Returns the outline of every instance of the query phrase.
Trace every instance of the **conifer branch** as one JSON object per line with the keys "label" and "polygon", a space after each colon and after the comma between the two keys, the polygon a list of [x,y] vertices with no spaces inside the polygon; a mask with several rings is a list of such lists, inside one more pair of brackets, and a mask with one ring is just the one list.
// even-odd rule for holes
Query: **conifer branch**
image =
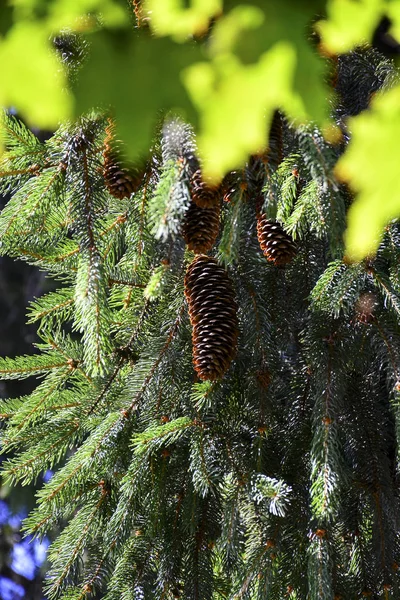
{"label": "conifer branch", "polygon": [[141,397],[143,393],[146,389],[150,382],[160,363],[172,342],[178,330],[181,320],[185,306],[183,303],[179,311],[178,316],[170,329],[168,333],[167,339],[165,343],[161,349],[156,360],[153,364],[140,389],[137,393],[127,410],[128,415],[134,410],[135,410]]}

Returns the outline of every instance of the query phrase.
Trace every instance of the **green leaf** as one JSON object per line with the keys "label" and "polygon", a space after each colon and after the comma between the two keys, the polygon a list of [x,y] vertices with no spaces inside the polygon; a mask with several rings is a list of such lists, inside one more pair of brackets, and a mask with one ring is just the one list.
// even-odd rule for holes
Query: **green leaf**
{"label": "green leaf", "polygon": [[210,43],[211,62],[192,64],[182,75],[186,87],[199,113],[200,124],[198,142],[199,151],[204,163],[205,173],[212,179],[220,179],[226,171],[238,167],[245,162],[249,154],[258,152],[267,142],[268,127],[275,109],[280,108],[293,118],[303,121],[309,116],[319,122],[326,120],[328,107],[327,99],[328,93],[323,80],[324,65],[303,34],[313,13],[309,6],[287,3],[281,7],[269,1],[266,6],[238,6],[217,22]]}
{"label": "green leaf", "polygon": [[70,27],[75,29],[86,30],[90,24],[90,19],[82,17],[88,13],[92,18],[96,13],[100,16],[102,24],[108,26],[119,26],[128,25],[129,21],[128,13],[123,3],[116,0],[81,0],[75,3],[68,0],[59,0],[51,2],[51,8],[48,21],[53,29],[58,29]]}
{"label": "green leaf", "polygon": [[400,38],[400,2],[396,1],[394,2],[390,2],[387,6],[386,13],[388,17],[392,23],[390,30],[390,34],[392,34],[398,41]]}
{"label": "green leaf", "polygon": [[3,107],[15,106],[31,124],[45,128],[52,128],[58,125],[59,121],[70,117],[72,113],[72,98],[65,88],[66,84],[65,74],[60,68],[59,62],[55,54],[51,50],[48,32],[39,22],[20,21],[14,24],[5,38],[0,39],[0,61],[2,65],[2,73],[0,87],[0,103]]}
{"label": "green leaf", "polygon": [[155,126],[159,120],[160,112],[177,108],[193,118],[192,108],[180,78],[181,70],[200,58],[200,49],[192,44],[183,46],[168,39],[154,39],[146,35],[134,36],[129,32],[120,31],[116,33],[104,30],[90,35],[91,52],[88,59],[81,71],[76,91],[76,115],[90,110],[94,106],[113,107],[120,134],[124,139],[131,157],[137,158],[148,152]]}
{"label": "green leaf", "polygon": [[[281,42],[262,55],[256,64],[244,65],[233,55],[227,55],[212,63],[198,63],[191,66],[184,72],[183,77],[186,86],[200,113],[200,131],[198,139],[198,147],[204,161],[205,174],[214,179],[220,179],[226,172],[243,163],[248,154],[258,151],[265,145],[268,122],[272,119],[273,110],[278,106],[284,106],[293,114],[306,116],[300,98],[291,93],[296,60],[295,49],[288,42]],[[274,81],[273,87],[265,83],[269,81]]]}
{"label": "green leaf", "polygon": [[189,34],[200,34],[207,29],[210,19],[222,11],[222,0],[191,0],[190,7],[184,8],[187,3],[182,0],[145,0],[145,11],[150,17],[150,24],[153,31],[158,35],[171,35],[178,40],[184,40]]}
{"label": "green leaf", "polygon": [[13,15],[13,7],[6,5],[3,3],[0,7],[0,35],[4,34],[9,30],[12,25],[13,21],[12,17]]}
{"label": "green leaf", "polygon": [[322,44],[325,49],[333,53],[343,53],[362,43],[370,40],[376,26],[380,19],[386,11],[386,2],[382,0],[329,0],[327,4],[328,20],[320,21],[317,28],[322,38]]}
{"label": "green leaf", "polygon": [[359,260],[367,255],[375,252],[382,237],[385,225],[400,214],[400,181],[398,175],[398,142],[400,134],[400,85],[387,92],[377,96],[372,103],[371,110],[349,120],[349,128],[352,133],[352,138],[347,150],[338,163],[336,170],[339,177],[349,182],[358,195],[349,210],[346,236],[347,254],[351,259]]}

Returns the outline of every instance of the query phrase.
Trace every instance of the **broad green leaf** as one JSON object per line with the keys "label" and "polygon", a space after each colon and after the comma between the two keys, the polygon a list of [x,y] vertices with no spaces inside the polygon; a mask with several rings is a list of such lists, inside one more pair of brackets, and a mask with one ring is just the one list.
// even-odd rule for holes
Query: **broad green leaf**
{"label": "broad green leaf", "polygon": [[0,61],[2,68],[0,87],[0,105],[4,107],[15,106],[30,123],[43,128],[51,128],[57,126],[60,120],[70,118],[72,111],[72,98],[66,90],[65,77],[55,53],[51,51],[48,33],[38,22],[21,21],[15,24],[9,31],[6,37],[0,40]]}
{"label": "broad green leaf", "polygon": [[[74,2],[70,0],[11,0],[11,4],[15,7],[18,20],[26,20],[41,19],[41,25],[51,30],[56,31],[65,28],[70,28],[86,29],[92,23],[94,17],[101,17],[101,23],[110,26],[118,26],[129,23],[127,8],[123,0],[81,0]],[[90,15],[92,19],[84,19],[85,15]]]}
{"label": "broad green leaf", "polygon": [[347,150],[337,165],[337,173],[340,178],[349,182],[358,195],[349,211],[346,237],[347,253],[350,258],[358,260],[376,251],[385,226],[390,220],[400,215],[400,191],[398,142],[400,138],[400,85],[387,92],[376,96],[372,103],[371,109],[349,120],[349,127],[353,135]]}
{"label": "broad green leaf", "polygon": [[386,4],[385,0],[328,0],[327,5],[328,20],[319,21],[317,28],[321,36],[323,48],[332,53],[343,53],[348,51],[357,45],[364,42],[369,41],[378,22],[386,11]]}
{"label": "broad green leaf", "polygon": [[83,17],[88,14],[92,15],[98,15],[101,19],[102,24],[111,27],[129,25],[129,16],[125,6],[116,0],[81,0],[78,2],[71,2],[71,0],[59,0],[52,2],[48,20],[53,29],[59,29],[69,27],[76,29],[85,30],[90,26],[90,22]]}
{"label": "broad green leaf", "polygon": [[206,31],[209,23],[210,19],[222,11],[222,0],[191,0],[189,7],[185,7],[186,2],[183,0],[145,0],[144,7],[146,12],[150,18],[150,25],[155,34],[160,36],[171,35],[176,39],[182,41],[191,34],[200,34]]}
{"label": "broad green leaf", "polygon": [[[306,112],[311,119],[323,124],[328,116],[328,98],[330,91],[326,83],[326,64],[317,53],[309,39],[310,25],[316,14],[321,14],[325,4],[324,0],[286,0],[280,3],[273,0],[255,0],[249,5],[240,5],[235,7],[216,23],[211,40],[210,53],[215,56],[215,48],[221,53],[228,37],[226,30],[230,33],[230,52],[239,58],[243,64],[253,64],[260,60],[261,55],[269,50],[278,43],[287,42],[294,50],[296,55],[293,83],[294,93],[300,94]],[[265,86],[275,86],[275,80],[265,80]],[[225,5],[234,4],[226,0]]]}
{"label": "broad green leaf", "polygon": [[9,5],[5,5],[3,2],[0,6],[0,36],[4,35],[11,27],[13,23],[13,8]]}
{"label": "broad green leaf", "polygon": [[176,109],[184,113],[193,120],[193,110],[180,78],[181,70],[201,58],[200,49],[192,44],[178,44],[168,38],[152,38],[146,35],[134,35],[129,31],[112,32],[104,30],[88,36],[90,43],[90,55],[79,74],[76,91],[76,115],[89,110],[94,106],[114,110],[121,136],[127,144],[127,148],[132,158],[136,159],[148,151],[156,124],[160,118],[161,111]]}
{"label": "broad green leaf", "polygon": [[[267,128],[273,112],[277,106],[285,107],[290,113],[299,116],[305,116],[304,107],[299,97],[294,94],[292,88],[296,59],[295,51],[287,42],[281,42],[264,54],[256,64],[242,65],[232,54],[210,63],[200,63],[192,65],[183,74],[185,84],[200,114],[200,129],[198,139],[198,148],[204,162],[204,169],[207,176],[213,179],[220,179],[226,171],[240,165],[248,155],[262,149],[266,142]],[[273,81],[274,85],[266,85],[267,81]]]}
{"label": "broad green leaf", "polygon": [[328,91],[324,81],[324,64],[314,51],[306,38],[307,27],[316,7],[300,2],[273,3],[256,0],[252,5],[233,6],[232,10],[217,21],[208,47],[212,62],[193,65],[183,73],[183,80],[198,111],[200,124],[198,143],[208,177],[219,179],[226,170],[240,166],[247,158],[249,153],[256,153],[266,144],[268,127],[273,110],[280,107],[293,118],[304,120],[309,117],[321,123],[326,120],[328,109]]}

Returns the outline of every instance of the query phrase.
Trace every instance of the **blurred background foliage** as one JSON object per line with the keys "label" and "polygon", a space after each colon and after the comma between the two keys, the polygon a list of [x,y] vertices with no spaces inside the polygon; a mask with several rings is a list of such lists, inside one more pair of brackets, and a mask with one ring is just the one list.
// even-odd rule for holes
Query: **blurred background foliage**
{"label": "blurred background foliage", "polygon": [[[126,143],[132,158],[141,159],[149,150],[157,124],[165,113],[173,110],[195,125],[204,171],[213,180],[220,180],[225,172],[238,166],[265,145],[273,111],[279,107],[291,119],[299,122],[313,120],[323,127],[334,142],[341,135],[329,121],[334,99],[328,79],[336,56],[370,40],[383,18],[389,19],[391,36],[400,40],[400,0],[253,0],[245,3],[237,0],[86,0],[8,0],[0,5],[0,60],[3,68],[0,86],[0,104],[5,107],[14,106],[31,126],[54,128],[63,120],[74,118],[95,107],[112,111],[116,118],[120,135]],[[396,194],[397,174],[393,167],[397,157],[397,129],[400,125],[400,107],[394,90],[387,100],[376,99],[368,113],[355,118],[349,125],[353,139],[338,168],[339,174],[359,195],[349,214],[346,254],[356,261],[376,249],[385,224],[400,214],[400,197]],[[54,40],[61,32],[79,34],[85,42],[80,68],[73,73],[61,64],[54,50]],[[365,154],[367,145],[377,152]],[[369,172],[367,179],[360,174]]]}

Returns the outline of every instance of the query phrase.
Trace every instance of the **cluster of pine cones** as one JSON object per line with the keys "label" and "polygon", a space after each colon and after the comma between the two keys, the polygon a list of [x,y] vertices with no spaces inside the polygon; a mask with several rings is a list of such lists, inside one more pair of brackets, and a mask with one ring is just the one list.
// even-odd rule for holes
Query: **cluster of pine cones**
{"label": "cluster of pine cones", "polygon": [[[229,202],[235,190],[235,186],[229,185],[229,179],[220,186],[211,186],[202,179],[201,172],[199,168],[190,176],[189,185],[191,200],[182,229],[182,235],[189,249],[197,255],[187,270],[185,280],[185,295],[187,300],[192,330],[193,364],[198,377],[203,380],[218,380],[226,373],[235,355],[239,330],[238,329],[237,308],[233,288],[227,273],[215,259],[205,255],[214,245],[218,235],[219,229],[221,198]],[[292,239],[283,229],[281,225],[266,218],[265,214],[257,210],[257,235],[263,253],[267,260],[276,266],[283,266],[289,263],[296,253],[296,247]]]}
{"label": "cluster of pine cones", "polygon": [[[218,264],[217,260],[206,255],[214,246],[219,232],[221,199],[229,202],[237,187],[228,178],[218,187],[204,181],[200,168],[195,168],[190,174],[188,183],[191,199],[182,228],[182,235],[189,249],[195,253],[196,257],[188,267],[185,278],[185,292],[192,329],[193,360],[195,371],[200,379],[213,381],[221,378],[227,371],[235,355],[239,331],[238,327],[237,308],[233,286],[224,268]],[[119,199],[128,197],[140,187],[144,174],[138,171],[134,172],[123,165],[115,140],[114,125],[110,120],[107,128],[103,156],[104,163],[103,172],[106,186],[110,194]],[[296,252],[296,247],[292,239],[283,229],[279,223],[270,220],[257,208],[257,236],[264,255],[269,262],[280,267],[290,263]],[[269,154],[269,161],[280,161],[281,121],[276,117],[271,129],[272,148]]]}

